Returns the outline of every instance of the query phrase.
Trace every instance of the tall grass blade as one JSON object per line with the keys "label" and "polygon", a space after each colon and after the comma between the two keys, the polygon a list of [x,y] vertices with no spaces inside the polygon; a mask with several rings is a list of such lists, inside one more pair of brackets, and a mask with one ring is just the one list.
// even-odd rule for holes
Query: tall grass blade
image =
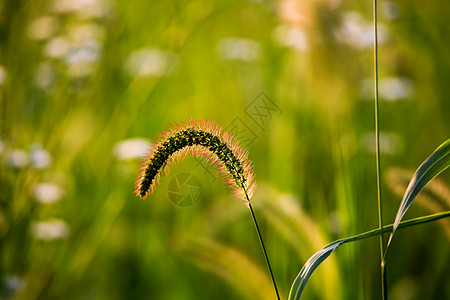
{"label": "tall grass blade", "polygon": [[[394,225],[393,224],[385,226],[381,229],[379,228],[347,238],[341,239],[333,242],[323,248],[314,254],[304,265],[292,284],[288,299],[289,300],[299,300],[306,285],[309,279],[318,266],[329,257],[334,250],[342,244],[359,240],[379,235],[382,233],[388,232],[393,230]],[[417,218],[402,222],[398,225],[398,229],[421,224],[445,218],[450,217],[450,211],[440,213],[423,217]]]}
{"label": "tall grass blade", "polygon": [[436,176],[450,166],[450,139],[448,139],[435,150],[419,167],[413,176],[404,195],[395,219],[393,229],[388,242],[385,255],[391,243],[396,230],[402,218],[419,192],[421,191],[424,186]]}

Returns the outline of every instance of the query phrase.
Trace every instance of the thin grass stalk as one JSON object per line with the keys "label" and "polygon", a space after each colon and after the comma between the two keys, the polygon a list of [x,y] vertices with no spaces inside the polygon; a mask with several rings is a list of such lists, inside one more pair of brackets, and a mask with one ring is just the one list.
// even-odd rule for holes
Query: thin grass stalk
{"label": "thin grass stalk", "polygon": [[[377,179],[377,191],[378,213],[379,229],[382,230],[383,226],[382,204],[381,189],[381,182],[380,151],[379,124],[379,108],[378,85],[378,53],[377,14],[377,0],[373,0],[373,18],[374,40],[374,82],[375,104],[375,128],[376,150],[376,157]],[[383,234],[380,234],[380,248],[381,270],[382,294],[382,299],[387,300],[387,275],[385,262],[384,255],[384,238]]]}
{"label": "thin grass stalk", "polygon": [[250,201],[249,200],[248,204],[255,227],[255,228],[257,232],[260,243],[265,257],[266,263],[270,273],[272,281],[277,297],[278,300],[280,300],[280,298],[278,290],[274,276],[272,270],[267,253],[265,247],[262,236],[260,232],[258,224]]}
{"label": "thin grass stalk", "polygon": [[278,300],[280,300],[280,298],[277,286],[270,263],[267,253],[259,227],[251,204],[249,196],[248,196],[246,188],[242,185],[241,185],[245,195],[247,199],[247,204],[250,210],[253,222],[260,242],[261,247],[263,251],[265,259],[271,278],[277,297]]}

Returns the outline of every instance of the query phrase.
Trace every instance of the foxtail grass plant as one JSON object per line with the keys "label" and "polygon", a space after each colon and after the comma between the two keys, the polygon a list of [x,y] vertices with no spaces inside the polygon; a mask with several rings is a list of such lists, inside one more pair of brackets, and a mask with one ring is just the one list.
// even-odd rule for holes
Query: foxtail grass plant
{"label": "foxtail grass plant", "polygon": [[135,190],[135,194],[142,198],[146,198],[149,194],[153,192],[155,185],[159,182],[162,172],[168,172],[169,167],[189,155],[189,154],[201,157],[216,167],[236,197],[245,203],[249,209],[252,217],[271,277],[274,288],[278,299],[280,299],[278,290],[260,230],[250,201],[256,186],[254,173],[252,169],[252,164],[248,157],[247,152],[242,148],[237,140],[228,133],[223,131],[221,127],[209,122],[189,120],[176,126],[172,126],[168,131],[162,134],[156,144],[149,152],[144,162],[137,180]]}

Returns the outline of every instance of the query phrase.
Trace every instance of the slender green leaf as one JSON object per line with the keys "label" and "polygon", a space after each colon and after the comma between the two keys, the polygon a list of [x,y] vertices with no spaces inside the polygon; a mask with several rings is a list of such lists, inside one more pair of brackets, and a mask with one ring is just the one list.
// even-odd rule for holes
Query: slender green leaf
{"label": "slender green leaf", "polygon": [[393,230],[390,236],[386,250],[386,253],[394,234],[402,218],[417,195],[427,183],[444,170],[450,166],[450,139],[448,139],[435,150],[419,167],[413,176],[409,184],[401,202],[400,207],[395,218]]}
{"label": "slender green leaf", "polygon": [[301,295],[306,284],[312,274],[315,270],[323,261],[327,259],[334,250],[344,242],[342,239],[332,243],[323,248],[317,252],[307,261],[294,281],[291,288],[288,300],[296,300],[300,299]]}
{"label": "slender green leaf", "polygon": [[[317,267],[330,256],[333,251],[339,246],[345,243],[352,242],[379,235],[382,232],[389,232],[393,230],[393,224],[386,226],[384,226],[382,230],[379,228],[363,233],[347,238],[334,241],[317,252],[306,262],[292,284],[288,299],[289,300],[299,300],[306,285],[309,279]],[[450,217],[450,211],[436,214],[405,221],[400,223],[398,229],[421,224],[445,218]]]}

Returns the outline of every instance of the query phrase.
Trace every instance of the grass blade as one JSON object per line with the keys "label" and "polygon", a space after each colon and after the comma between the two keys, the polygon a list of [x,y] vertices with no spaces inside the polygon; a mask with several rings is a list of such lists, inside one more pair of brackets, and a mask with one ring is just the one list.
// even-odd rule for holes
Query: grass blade
{"label": "grass blade", "polygon": [[417,195],[425,185],[441,172],[450,166],[450,139],[448,139],[435,150],[419,167],[413,176],[404,195],[395,219],[392,232],[389,239],[386,250],[385,256],[394,234],[402,218]]}
{"label": "grass blade", "polygon": [[321,263],[327,259],[334,250],[344,242],[344,240],[338,240],[328,245],[317,252],[307,261],[295,279],[291,287],[289,295],[288,300],[296,300],[300,299],[302,293],[309,279],[315,270]]}
{"label": "grass blade", "polygon": [[[443,181],[437,178],[435,178],[427,184],[417,196],[413,202],[429,213],[433,214],[445,211],[450,210],[450,186],[446,185]],[[389,168],[385,174],[385,181],[391,191],[399,197],[403,197],[410,180],[415,172],[393,167]],[[450,218],[439,220],[438,224],[440,225],[446,236],[448,241],[450,242]]]}
{"label": "grass blade", "polygon": [[[292,284],[288,299],[289,300],[299,300],[306,285],[309,279],[318,266],[329,257],[334,250],[339,246],[345,243],[351,242],[379,235],[381,232],[385,233],[393,230],[394,226],[393,224],[382,227],[382,230],[379,228],[347,238],[334,241],[317,252],[306,262]],[[445,218],[450,217],[450,211],[413,219],[402,222],[398,225],[398,229],[421,224]]]}

